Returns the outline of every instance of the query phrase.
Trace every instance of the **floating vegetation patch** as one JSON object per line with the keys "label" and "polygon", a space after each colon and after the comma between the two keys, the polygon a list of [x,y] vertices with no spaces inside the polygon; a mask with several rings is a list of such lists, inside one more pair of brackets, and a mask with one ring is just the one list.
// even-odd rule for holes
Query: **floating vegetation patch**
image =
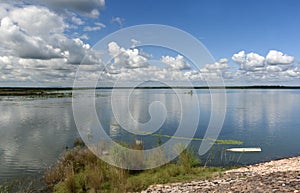
{"label": "floating vegetation patch", "polygon": [[230,145],[228,144],[233,145],[241,145],[244,143],[242,141],[236,140],[216,140],[215,143],[219,144],[223,144]]}
{"label": "floating vegetation patch", "polygon": [[179,136],[175,136],[163,134],[153,133],[148,132],[139,130],[128,130],[137,134],[141,134],[145,135],[146,134],[150,136],[154,136],[168,138],[176,139],[181,140],[199,141],[209,140],[210,141],[213,143],[225,145],[242,145],[243,143],[242,141],[236,140],[232,140],[218,139],[206,138],[208,139],[198,138],[192,138]]}

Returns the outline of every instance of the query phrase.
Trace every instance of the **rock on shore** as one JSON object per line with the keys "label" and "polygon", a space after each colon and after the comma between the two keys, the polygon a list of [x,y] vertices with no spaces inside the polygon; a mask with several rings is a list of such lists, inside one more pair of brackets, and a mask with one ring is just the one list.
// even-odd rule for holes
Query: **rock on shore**
{"label": "rock on shore", "polygon": [[240,192],[279,192],[277,193],[286,192],[300,192],[300,157],[294,157],[292,158],[284,159],[262,163],[258,164],[231,170],[225,172],[219,177],[217,177],[211,180],[195,181],[187,183],[178,183],[158,185],[153,185],[146,190],[141,193],[148,193],[152,192],[156,193],[171,192],[186,192],[233,192],[231,193]]}

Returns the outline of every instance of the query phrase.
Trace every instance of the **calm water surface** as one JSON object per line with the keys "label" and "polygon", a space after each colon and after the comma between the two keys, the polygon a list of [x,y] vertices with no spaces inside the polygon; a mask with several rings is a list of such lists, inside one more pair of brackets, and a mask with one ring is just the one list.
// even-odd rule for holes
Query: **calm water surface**
{"label": "calm water surface", "polygon": [[[291,156],[300,155],[300,90],[227,90],[227,105],[225,121],[219,139],[228,139],[244,141],[244,145],[215,145],[210,152],[201,157],[202,161],[212,165],[246,164]],[[79,136],[74,121],[72,110],[72,98],[42,98],[14,97],[0,97],[0,182],[12,178],[23,176],[32,176],[41,175],[43,169],[54,163],[64,151],[66,146],[71,147],[73,140]],[[132,117],[140,122],[147,122],[150,118],[148,111],[149,104],[154,101],[160,101],[164,103],[167,111],[167,117],[161,128],[157,132],[168,135],[173,135],[179,124],[181,115],[180,106],[180,99],[183,105],[193,105],[190,95],[185,93],[189,90],[179,90],[180,96],[176,96],[172,90],[135,90],[131,95],[128,109],[126,97],[129,91],[123,90],[118,93],[119,99],[119,110],[128,118],[128,110]],[[107,133],[116,140],[132,142],[137,139],[143,140],[146,148],[151,148],[158,143],[157,136],[139,136],[131,134],[121,128],[113,115],[111,107],[111,90],[96,90],[96,106],[99,119]],[[195,137],[203,137],[209,121],[211,104],[209,90],[198,90],[196,94],[200,103],[200,120]],[[225,152],[224,149],[232,147],[262,147],[262,152],[258,153],[242,154]],[[201,142],[193,141],[193,146],[197,149]],[[160,138],[164,143],[169,138]]]}

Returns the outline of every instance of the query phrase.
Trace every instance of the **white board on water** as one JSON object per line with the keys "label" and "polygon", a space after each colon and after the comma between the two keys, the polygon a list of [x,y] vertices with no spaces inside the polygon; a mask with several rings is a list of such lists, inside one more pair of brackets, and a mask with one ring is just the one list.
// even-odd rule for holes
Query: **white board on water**
{"label": "white board on water", "polygon": [[232,148],[226,149],[226,151],[235,152],[261,152],[262,151],[260,147],[256,148]]}

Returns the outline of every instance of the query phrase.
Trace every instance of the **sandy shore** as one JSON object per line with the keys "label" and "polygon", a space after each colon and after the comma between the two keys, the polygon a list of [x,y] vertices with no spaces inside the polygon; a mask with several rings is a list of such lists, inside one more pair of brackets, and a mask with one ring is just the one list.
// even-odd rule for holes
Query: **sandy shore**
{"label": "sandy shore", "polygon": [[150,186],[147,190],[141,192],[145,193],[157,192],[229,192],[279,192],[300,192],[300,157],[294,157],[290,158],[267,162],[231,170],[222,173],[222,175],[211,180],[198,181],[194,181],[187,183],[180,183],[157,185]]}

